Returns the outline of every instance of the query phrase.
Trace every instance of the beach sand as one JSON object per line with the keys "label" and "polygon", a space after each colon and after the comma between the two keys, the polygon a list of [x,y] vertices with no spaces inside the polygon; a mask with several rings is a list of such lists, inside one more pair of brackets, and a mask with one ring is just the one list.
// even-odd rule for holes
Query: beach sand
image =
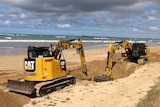
{"label": "beach sand", "polygon": [[[151,56],[146,64],[141,66],[134,63],[128,62],[121,64],[116,63],[113,68],[113,72],[112,77],[116,80],[112,81],[104,82],[100,83],[96,83],[92,81],[87,81],[92,79],[95,75],[100,75],[104,73],[104,69],[106,64],[106,53],[107,49],[104,48],[100,49],[85,50],[85,54],[87,63],[88,73],[88,77],[84,76],[81,71],[80,65],[80,61],[79,57],[73,49],[69,50],[64,50],[64,57],[67,62],[67,67],[71,72],[77,79],[77,84],[65,88],[56,92],[54,92],[41,98],[30,98],[26,96],[10,92],[6,92],[6,84],[8,79],[20,80],[23,79],[23,62],[25,55],[1,55],[0,58],[0,98],[0,107],[11,107],[14,103],[14,107],[22,107],[22,105],[26,104],[25,107],[30,107],[34,106],[41,107],[47,107],[49,106],[64,107],[62,106],[69,107],[73,106],[78,107],[84,106],[87,107],[122,107],[120,106],[127,107],[135,107],[135,105],[140,99],[145,97],[145,96],[152,86],[156,84],[156,82],[160,80],[160,67],[159,69],[160,63],[160,47],[151,47]],[[118,57],[118,53],[114,58],[115,62]],[[87,78],[88,80],[83,80]]]}

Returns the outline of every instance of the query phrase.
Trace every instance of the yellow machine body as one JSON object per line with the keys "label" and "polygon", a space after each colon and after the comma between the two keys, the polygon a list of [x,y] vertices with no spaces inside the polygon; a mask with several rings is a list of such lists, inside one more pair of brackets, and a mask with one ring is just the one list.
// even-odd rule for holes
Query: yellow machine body
{"label": "yellow machine body", "polygon": [[45,57],[43,58],[36,58],[34,62],[32,59],[32,63],[29,59],[28,62],[26,59],[24,62],[24,79],[28,81],[43,81],[52,80],[60,77],[67,76],[66,70],[65,72],[61,67],[62,66],[65,64],[61,65],[63,63],[64,63],[64,59],[63,62],[60,60],[57,60],[53,57]]}

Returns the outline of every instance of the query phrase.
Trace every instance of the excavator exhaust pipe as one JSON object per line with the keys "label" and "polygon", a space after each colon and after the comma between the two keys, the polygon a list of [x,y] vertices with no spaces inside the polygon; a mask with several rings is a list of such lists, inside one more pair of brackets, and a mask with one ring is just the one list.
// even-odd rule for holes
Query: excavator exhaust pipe
{"label": "excavator exhaust pipe", "polygon": [[35,90],[34,87],[35,86],[34,82],[22,81],[24,82],[12,80],[8,80],[7,87],[8,90],[11,91],[24,94],[31,95],[34,91]]}
{"label": "excavator exhaust pipe", "polygon": [[112,81],[114,79],[110,77],[105,75],[100,75],[102,76],[96,76],[94,77],[94,81],[99,82]]}

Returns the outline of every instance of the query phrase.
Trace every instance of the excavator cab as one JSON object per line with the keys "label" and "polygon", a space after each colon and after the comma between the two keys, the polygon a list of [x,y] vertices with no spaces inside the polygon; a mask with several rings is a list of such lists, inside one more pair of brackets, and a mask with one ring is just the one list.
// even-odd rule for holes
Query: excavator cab
{"label": "excavator cab", "polygon": [[128,59],[131,61],[135,62],[141,65],[146,63],[146,60],[147,62],[149,55],[150,57],[150,49],[148,48],[147,47],[144,43],[133,43],[132,48],[131,54],[128,55]]}
{"label": "excavator cab", "polygon": [[141,56],[146,55],[146,47],[144,43],[134,43],[132,49],[132,58],[136,58],[139,59],[140,57]]}
{"label": "excavator cab", "polygon": [[28,49],[28,58],[32,58],[41,57],[50,57],[51,55],[50,54],[49,47],[39,47],[33,46],[29,46]]}

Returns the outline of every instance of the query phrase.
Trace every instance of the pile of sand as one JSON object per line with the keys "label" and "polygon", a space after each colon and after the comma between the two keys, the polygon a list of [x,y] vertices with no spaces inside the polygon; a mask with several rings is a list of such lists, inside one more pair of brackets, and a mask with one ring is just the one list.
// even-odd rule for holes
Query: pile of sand
{"label": "pile of sand", "polygon": [[121,63],[116,63],[112,70],[112,72],[111,76],[114,80],[117,79],[126,77],[133,73],[138,65],[136,63],[128,62],[125,62]]}
{"label": "pile of sand", "polygon": [[[77,79],[83,80],[87,79],[89,80],[93,80],[94,76],[96,76],[101,75],[105,73],[106,60],[95,60],[91,62],[90,61],[87,65],[88,71],[88,76],[86,76],[82,73],[81,69],[74,69],[70,74],[74,75]],[[119,64],[121,63],[115,63],[115,64],[112,69],[112,73],[111,76],[114,80],[117,79],[126,77],[133,73],[135,70],[135,69],[138,65],[134,63],[130,62],[122,62],[124,63]]]}
{"label": "pile of sand", "polygon": [[[94,60],[92,61],[87,63],[88,75],[89,76],[85,76],[82,72],[80,68],[77,68],[76,70],[76,68],[73,70],[72,71],[70,74],[74,75],[77,78],[81,80],[87,79],[89,80],[93,80],[94,76],[96,76],[101,75],[105,73],[106,61],[107,60]],[[116,79],[123,78],[128,76],[134,72],[136,67],[139,66],[135,63],[129,62],[118,63],[118,59],[120,58],[120,53],[118,53],[114,55],[113,60],[113,65],[111,77],[115,80]]]}
{"label": "pile of sand", "polygon": [[1,89],[0,91],[0,107],[21,107],[25,104],[27,104],[30,100],[31,99],[27,97],[19,94],[8,92],[3,92]]}
{"label": "pile of sand", "polygon": [[160,51],[159,51],[155,53],[151,53],[151,54],[149,58],[147,63],[154,62],[160,62]]}
{"label": "pile of sand", "polygon": [[[88,75],[89,76],[86,76],[82,73],[81,68],[74,68],[70,74],[74,75],[77,79],[83,80],[87,79],[89,80],[93,80],[94,76],[100,75],[104,74],[105,70],[106,62],[106,60],[94,60],[92,61],[87,63]],[[123,78],[128,76],[134,72],[137,67],[138,69],[139,65],[137,64],[132,62],[128,62],[118,63],[118,59],[120,58],[120,54],[118,53],[116,54],[115,55],[113,61],[114,61],[114,65],[112,69],[112,73],[111,76],[114,80],[116,79]],[[160,62],[160,54],[158,53],[151,53],[151,56],[149,58],[147,63],[156,62]]]}

